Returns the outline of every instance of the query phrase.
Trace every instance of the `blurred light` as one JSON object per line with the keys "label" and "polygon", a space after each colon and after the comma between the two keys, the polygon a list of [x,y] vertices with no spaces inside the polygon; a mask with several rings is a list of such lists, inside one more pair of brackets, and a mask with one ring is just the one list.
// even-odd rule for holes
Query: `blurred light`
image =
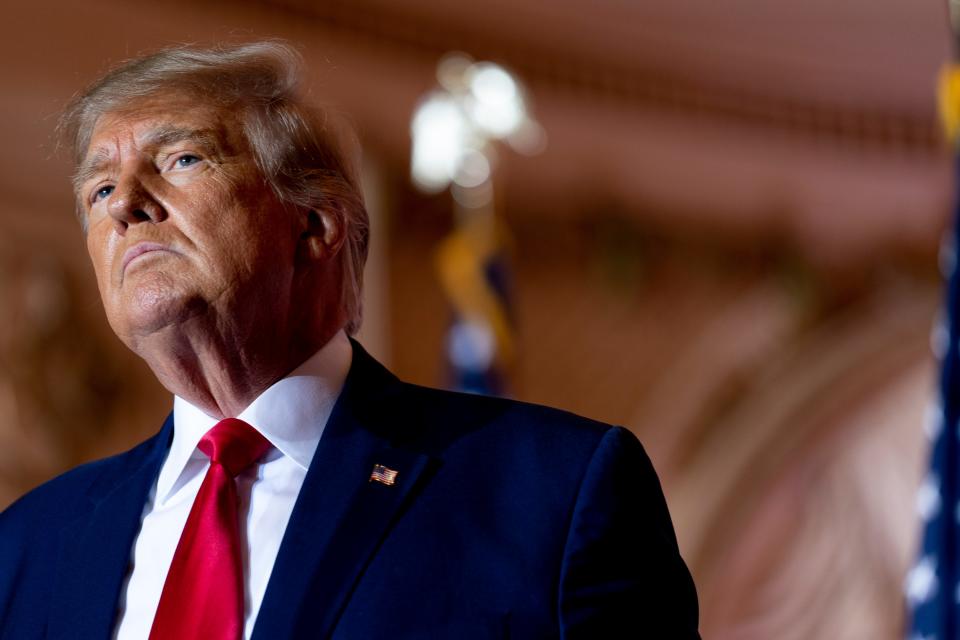
{"label": "blurred light", "polygon": [[453,177],[453,181],[458,185],[468,188],[477,187],[481,185],[489,179],[491,172],[491,166],[485,154],[478,150],[474,149],[467,149],[461,154],[458,167]]}
{"label": "blurred light", "polygon": [[417,186],[426,192],[438,192],[453,184],[461,193],[457,200],[468,199],[474,208],[487,200],[492,189],[482,189],[476,194],[466,194],[467,190],[480,188],[489,182],[495,164],[491,140],[504,140],[516,151],[530,155],[541,152],[546,145],[546,136],[541,126],[529,117],[522,88],[512,75],[501,66],[488,62],[475,62],[465,54],[457,52],[444,56],[437,65],[437,77],[440,87],[429,94],[416,109],[410,126],[413,139],[411,165],[412,178]]}
{"label": "blurred light", "polygon": [[467,84],[467,79],[469,75],[469,70],[473,64],[473,59],[469,56],[461,52],[453,52],[443,56],[437,66],[437,79],[441,86],[449,92],[454,93],[463,93],[468,89]]}
{"label": "blurred light", "polygon": [[452,196],[456,202],[466,209],[484,209],[493,202],[493,191],[492,182],[488,180],[480,185],[475,187],[462,187],[454,182],[451,186],[451,192]]}
{"label": "blurred light", "polygon": [[476,63],[468,71],[469,83],[472,99],[466,104],[471,117],[475,124],[493,138],[505,138],[518,129],[526,118],[526,110],[522,96],[514,79],[501,67],[492,63]]}
{"label": "blurred light", "polygon": [[464,147],[470,136],[470,126],[461,108],[450,95],[434,92],[417,109],[411,126],[413,141],[412,173],[414,181],[423,189],[429,191],[439,191],[445,188],[456,174]]}
{"label": "blurred light", "polygon": [[522,154],[530,156],[540,154],[546,149],[547,143],[547,138],[546,133],[542,126],[535,121],[528,118],[524,120],[520,127],[507,138],[507,142],[513,149]]}

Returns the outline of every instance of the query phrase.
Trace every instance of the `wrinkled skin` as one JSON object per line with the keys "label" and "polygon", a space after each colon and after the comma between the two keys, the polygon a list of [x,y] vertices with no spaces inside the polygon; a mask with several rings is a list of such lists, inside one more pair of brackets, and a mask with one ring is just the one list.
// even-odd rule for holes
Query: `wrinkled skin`
{"label": "wrinkled skin", "polygon": [[333,259],[344,236],[335,218],[324,211],[309,211],[280,202],[260,173],[236,114],[182,94],[161,94],[99,117],[79,172],[78,195],[86,215],[88,249],[108,321],[120,339],[145,360],[166,387],[218,418],[236,415],[264,389],[306,359],[344,324],[338,297],[340,270]]}

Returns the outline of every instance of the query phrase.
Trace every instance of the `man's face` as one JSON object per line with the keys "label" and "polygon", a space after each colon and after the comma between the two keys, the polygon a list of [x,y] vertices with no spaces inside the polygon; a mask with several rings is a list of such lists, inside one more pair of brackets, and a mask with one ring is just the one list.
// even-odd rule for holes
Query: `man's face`
{"label": "man's face", "polygon": [[252,313],[275,309],[279,315],[290,297],[299,230],[294,210],[283,207],[260,174],[236,114],[181,94],[164,94],[141,100],[126,110],[104,114],[96,124],[85,159],[80,168],[79,194],[87,219],[87,245],[108,319],[117,335],[134,350],[141,338],[204,316],[218,321],[244,323]]}

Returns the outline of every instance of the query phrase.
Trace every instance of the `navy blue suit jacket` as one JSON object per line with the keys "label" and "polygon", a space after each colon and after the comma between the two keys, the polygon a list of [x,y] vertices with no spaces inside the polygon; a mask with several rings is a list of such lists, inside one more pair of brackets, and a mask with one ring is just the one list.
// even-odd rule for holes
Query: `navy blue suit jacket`
{"label": "navy blue suit jacket", "polygon": [[[639,442],[628,431],[551,409],[512,401],[433,390],[400,382],[354,343],[354,362],[310,467],[284,537],[252,636],[257,640],[330,637],[348,640],[419,638],[642,638],[683,640],[697,638],[698,610],[694,585],[681,557],[657,476]],[[157,435],[127,453],[76,468],[32,491],[0,514],[0,639],[108,638],[115,623],[117,603],[145,502],[172,438],[172,417]],[[399,471],[394,486],[368,481],[375,463]]]}

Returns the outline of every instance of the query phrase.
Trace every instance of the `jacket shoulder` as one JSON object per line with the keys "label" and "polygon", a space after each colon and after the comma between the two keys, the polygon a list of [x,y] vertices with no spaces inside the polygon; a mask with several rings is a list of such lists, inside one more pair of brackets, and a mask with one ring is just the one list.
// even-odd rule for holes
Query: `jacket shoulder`
{"label": "jacket shoulder", "polygon": [[512,399],[451,391],[419,386],[401,382],[410,409],[408,415],[415,416],[419,424],[411,425],[415,432],[421,432],[426,439],[452,445],[462,440],[493,439],[514,445],[531,444],[551,452],[570,451],[593,451],[605,434],[616,427],[560,409]]}
{"label": "jacket shoulder", "polygon": [[102,478],[122,478],[143,464],[161,436],[162,432],[125,452],[83,464],[61,474],[29,491],[0,513],[0,539],[7,543],[18,529],[26,534],[69,521],[89,506],[89,500],[96,497],[92,494]]}
{"label": "jacket shoulder", "polygon": [[359,343],[353,341],[354,359],[340,402],[362,423],[376,433],[397,445],[406,445],[434,455],[442,455],[449,448],[481,443],[506,445],[541,444],[545,451],[593,450],[601,439],[613,426],[555,408],[499,397],[445,390],[417,385],[399,379],[368,354]]}
{"label": "jacket shoulder", "polygon": [[39,637],[44,635],[43,626],[58,577],[57,568],[65,537],[73,532],[72,525],[83,520],[138,470],[143,471],[163,448],[162,437],[170,433],[165,428],[160,434],[127,452],[79,466],[35,488],[0,513],[0,637]]}

